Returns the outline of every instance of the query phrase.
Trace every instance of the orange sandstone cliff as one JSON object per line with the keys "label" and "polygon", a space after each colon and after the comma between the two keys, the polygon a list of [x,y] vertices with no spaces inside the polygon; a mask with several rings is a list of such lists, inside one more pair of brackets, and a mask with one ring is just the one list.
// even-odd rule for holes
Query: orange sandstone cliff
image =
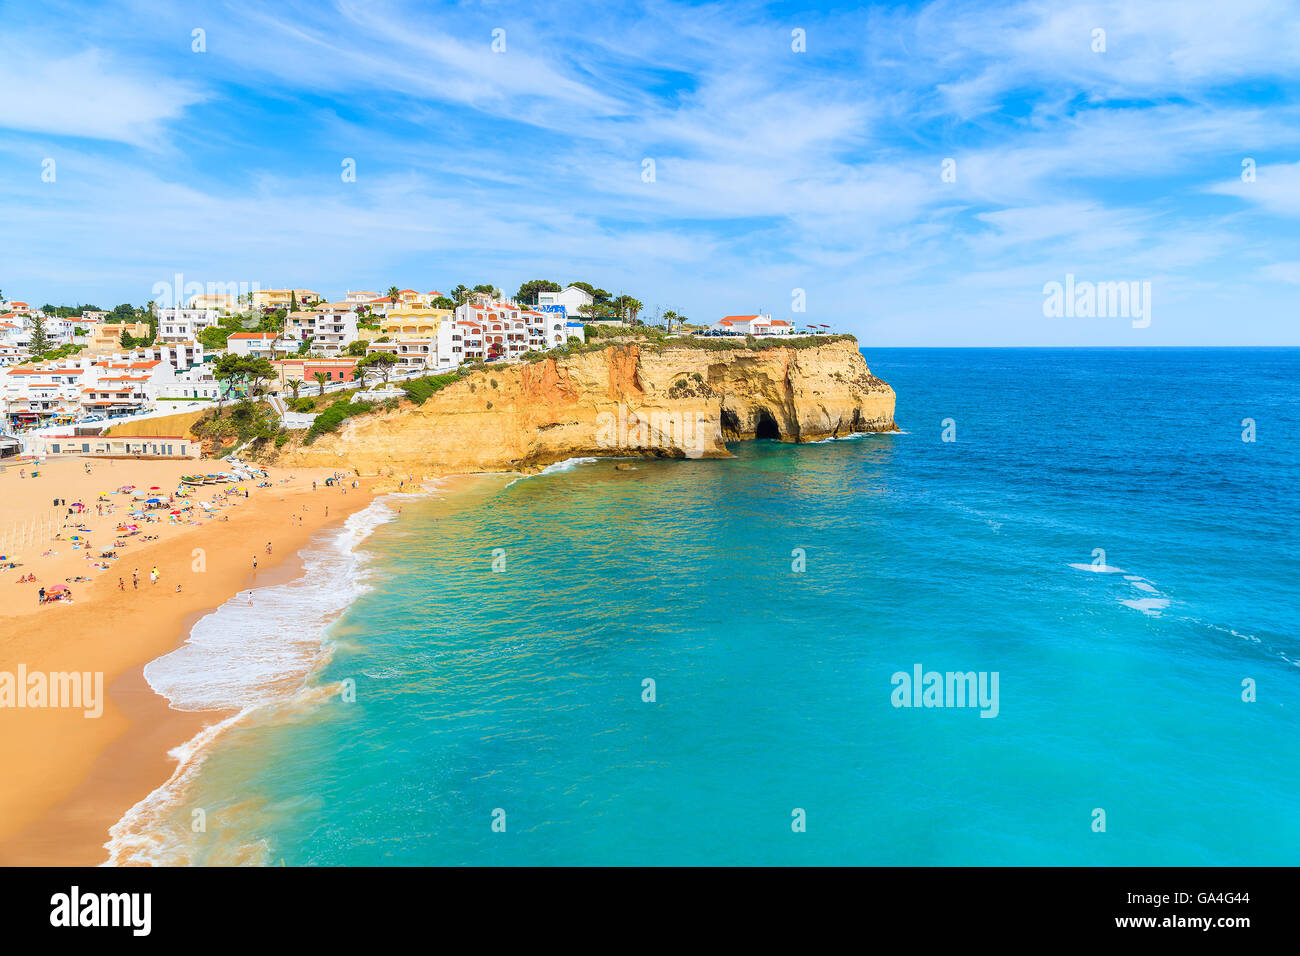
{"label": "orange sandstone cliff", "polygon": [[273,459],[281,465],[334,467],[363,474],[430,476],[455,473],[535,471],[551,463],[582,456],[728,457],[725,442],[761,437],[801,443],[854,433],[894,431],[895,394],[889,385],[873,376],[854,341],[843,339],[815,345],[726,348],[671,344],[661,347],[628,344],[520,365],[501,365],[470,374],[432,395],[422,406],[404,402],[399,408],[348,418],[339,431],[320,436],[311,446],[291,441]]}

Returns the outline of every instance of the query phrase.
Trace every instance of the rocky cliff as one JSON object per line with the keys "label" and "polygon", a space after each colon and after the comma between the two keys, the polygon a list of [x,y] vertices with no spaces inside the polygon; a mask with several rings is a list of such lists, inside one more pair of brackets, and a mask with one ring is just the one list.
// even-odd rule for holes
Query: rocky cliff
{"label": "rocky cliff", "polygon": [[818,344],[755,348],[681,345],[649,346],[628,344],[520,365],[505,365],[470,374],[435,393],[422,405],[403,403],[400,408],[349,418],[339,431],[320,436],[311,446],[292,441],[275,458],[283,465],[336,467],[367,474],[431,476],[442,474],[536,470],[550,463],[581,456],[727,457],[725,442],[761,437],[799,443],[867,431],[893,431],[895,396],[890,386],[872,375],[854,340],[844,339]]}

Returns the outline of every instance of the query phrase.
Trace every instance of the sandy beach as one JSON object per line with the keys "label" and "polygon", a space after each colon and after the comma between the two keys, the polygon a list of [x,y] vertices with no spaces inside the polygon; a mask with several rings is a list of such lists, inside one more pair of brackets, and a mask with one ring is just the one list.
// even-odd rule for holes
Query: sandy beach
{"label": "sandy beach", "polygon": [[[0,476],[0,674],[75,672],[102,674],[103,711],[90,717],[84,707],[0,707],[0,864],[92,865],[104,862],[108,829],[131,806],[167,779],[175,763],[166,753],[224,714],[175,712],[144,682],[143,665],[181,644],[196,619],[245,589],[280,583],[301,573],[300,551],[312,536],[370,503],[374,478],[326,485],[327,469],[269,469],[264,488],[257,481],[203,486],[177,497],[180,475],[229,470],[220,462],[112,460],[70,459],[42,464],[34,478],[32,466],[7,465]],[[39,588],[66,587],[72,598],[39,604]]]}

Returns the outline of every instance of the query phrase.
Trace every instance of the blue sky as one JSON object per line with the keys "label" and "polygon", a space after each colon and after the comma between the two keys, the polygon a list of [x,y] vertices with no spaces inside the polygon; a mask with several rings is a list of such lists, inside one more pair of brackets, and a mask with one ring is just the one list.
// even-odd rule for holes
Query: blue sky
{"label": "blue sky", "polygon": [[[512,293],[525,279],[583,280],[701,320],[757,310],[855,332],[866,345],[1300,345],[1300,5],[1259,0],[1089,3],[768,4],[466,3],[62,3],[0,3],[0,290],[34,304],[146,302],[154,285],[180,272],[190,281],[309,287],[335,298],[347,289],[440,288],[491,281]],[[1070,274],[1085,282],[1151,282],[1151,322],[1043,315],[1044,285]],[[356,160],[356,182],[343,182],[342,161]],[[805,290],[806,312],[791,312],[795,289]],[[55,181],[41,181],[44,160],[55,160]],[[194,30],[204,30],[205,53],[192,51]],[[505,51],[493,52],[493,30],[504,30]],[[806,52],[793,51],[793,30],[806,36]],[[1244,159],[1254,160],[1255,180],[1242,180]],[[940,175],[951,157],[956,181]]]}

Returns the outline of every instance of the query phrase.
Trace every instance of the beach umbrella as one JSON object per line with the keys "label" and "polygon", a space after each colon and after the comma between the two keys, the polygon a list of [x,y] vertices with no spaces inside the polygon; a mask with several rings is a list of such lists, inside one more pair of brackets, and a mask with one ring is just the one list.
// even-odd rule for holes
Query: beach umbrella
{"label": "beach umbrella", "polygon": [[54,585],[46,588],[47,593],[54,592],[59,592],[68,590],[66,586],[60,585]]}
{"label": "beach umbrella", "polygon": [[162,499],[156,497],[154,498],[147,499],[146,503],[152,504],[157,503],[162,503]]}
{"label": "beach umbrella", "polygon": [[160,487],[156,486],[151,486],[149,490],[154,491],[162,490]]}
{"label": "beach umbrella", "polygon": [[182,513],[178,510],[173,510],[169,513],[172,515],[179,515]]}

